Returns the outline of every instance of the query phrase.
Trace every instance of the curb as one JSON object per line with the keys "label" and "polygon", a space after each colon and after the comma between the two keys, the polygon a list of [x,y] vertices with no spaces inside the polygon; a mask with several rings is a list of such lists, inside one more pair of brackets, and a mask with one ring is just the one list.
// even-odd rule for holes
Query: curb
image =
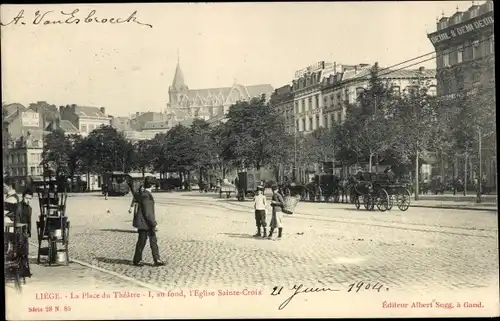
{"label": "curb", "polygon": [[[70,259],[70,263],[75,263],[98,271],[107,274],[117,277],[123,280],[140,286],[157,292],[166,292],[166,290],[140,281],[130,277],[102,268],[86,262],[75,259]],[[28,242],[32,245],[38,247],[37,243]]]}
{"label": "curb", "polygon": [[414,207],[423,208],[443,209],[463,210],[480,211],[489,211],[498,212],[498,208],[494,207],[489,208],[485,208],[461,206],[446,206],[426,205],[418,205],[410,204],[410,208]]}

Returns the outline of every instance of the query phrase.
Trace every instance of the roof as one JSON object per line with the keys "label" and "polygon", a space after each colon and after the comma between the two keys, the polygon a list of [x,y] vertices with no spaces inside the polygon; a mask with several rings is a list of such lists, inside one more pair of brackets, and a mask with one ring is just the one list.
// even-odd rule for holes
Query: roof
{"label": "roof", "polygon": [[81,106],[76,106],[75,109],[75,113],[80,117],[95,117],[106,118],[109,117],[102,113],[99,107]]}
{"label": "roof", "polygon": [[172,127],[172,121],[168,121],[150,121],[144,124],[146,125],[143,126],[143,130],[158,129],[167,129],[171,127]]}
{"label": "roof", "polygon": [[264,93],[269,99],[273,91],[273,87],[269,84],[256,85],[246,86],[236,84],[231,87],[210,88],[204,89],[199,89],[189,90],[187,93],[187,97],[189,101],[190,105],[202,105],[196,100],[200,100],[201,103],[206,103],[210,105],[223,105],[226,101],[233,90],[238,90],[239,93],[242,94],[242,99],[249,99],[260,96]]}
{"label": "roof", "polygon": [[[412,69],[404,70],[406,69],[397,70],[393,70],[384,68],[380,68],[379,75],[381,79],[386,79],[407,78],[405,79],[421,77],[428,78],[435,78],[436,74],[436,69],[422,69],[424,70],[416,69]],[[359,79],[364,78],[364,80],[368,80],[370,77],[370,70],[372,69],[367,67],[357,72],[354,70],[348,70],[344,72],[342,79],[344,81]]]}
{"label": "roof", "polygon": [[76,133],[80,132],[78,130],[70,121],[66,120],[61,120],[59,125],[62,130],[66,133]]}
{"label": "roof", "polygon": [[25,111],[28,108],[18,103],[13,103],[11,104],[7,104],[2,106],[2,109],[6,111],[5,114],[5,118],[2,120],[5,122],[9,122],[15,118],[18,114],[18,111],[21,112]]}

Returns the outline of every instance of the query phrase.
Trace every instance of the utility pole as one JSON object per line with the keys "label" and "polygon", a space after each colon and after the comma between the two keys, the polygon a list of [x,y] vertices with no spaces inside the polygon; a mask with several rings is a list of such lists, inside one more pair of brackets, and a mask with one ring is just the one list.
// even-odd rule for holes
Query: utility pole
{"label": "utility pole", "polygon": [[296,178],[297,162],[297,131],[296,120],[294,117],[294,163],[293,167],[292,178],[293,182],[296,182]]}
{"label": "utility pole", "polygon": [[482,139],[481,130],[479,126],[478,127],[479,149],[478,151],[479,155],[479,177],[477,181],[478,181],[477,193],[477,198],[476,202],[479,203],[483,202],[482,201],[481,197],[482,193]]}

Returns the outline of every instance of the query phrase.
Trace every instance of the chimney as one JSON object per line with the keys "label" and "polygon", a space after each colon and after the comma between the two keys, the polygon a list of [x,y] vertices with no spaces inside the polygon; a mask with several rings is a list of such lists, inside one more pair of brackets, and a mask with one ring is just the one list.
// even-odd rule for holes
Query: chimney
{"label": "chimney", "polygon": [[102,112],[105,116],[106,114],[106,112],[105,107],[100,107],[101,114]]}
{"label": "chimney", "polygon": [[423,72],[425,69],[426,68],[422,66],[420,67],[419,68],[419,72]]}
{"label": "chimney", "polygon": [[64,113],[65,106],[64,108],[64,106],[60,106],[59,109],[59,113],[60,117],[63,117]]}

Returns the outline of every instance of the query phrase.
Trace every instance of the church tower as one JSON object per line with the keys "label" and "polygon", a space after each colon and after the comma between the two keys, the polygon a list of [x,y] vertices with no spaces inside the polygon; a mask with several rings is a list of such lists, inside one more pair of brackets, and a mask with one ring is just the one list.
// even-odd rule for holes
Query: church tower
{"label": "church tower", "polygon": [[188,86],[184,82],[184,77],[182,71],[180,67],[179,56],[178,56],[176,69],[175,72],[172,84],[169,88],[169,108],[188,107],[186,106],[181,106],[181,103],[184,96],[187,95],[188,90]]}

